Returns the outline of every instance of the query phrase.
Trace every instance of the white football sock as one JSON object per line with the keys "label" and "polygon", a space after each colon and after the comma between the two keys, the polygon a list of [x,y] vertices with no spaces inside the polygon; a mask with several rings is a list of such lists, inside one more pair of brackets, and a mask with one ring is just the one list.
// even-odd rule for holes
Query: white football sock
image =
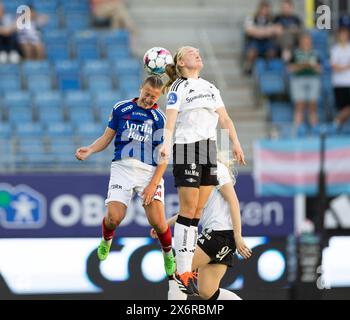
{"label": "white football sock", "polygon": [[168,300],[187,300],[187,295],[179,289],[178,285],[175,280],[170,280],[168,281],[169,285],[168,296]]}
{"label": "white football sock", "polygon": [[191,225],[189,229],[189,233],[188,240],[189,238],[187,250],[188,250],[188,260],[190,264],[190,269],[192,265],[192,261],[194,254],[198,237],[198,227],[194,226]]}
{"label": "white football sock", "polygon": [[192,260],[188,261],[189,260],[188,247],[189,237],[189,233],[190,227],[184,225],[176,222],[175,224],[174,231],[174,243],[175,247],[176,257],[177,272],[180,274],[191,271],[191,266]]}

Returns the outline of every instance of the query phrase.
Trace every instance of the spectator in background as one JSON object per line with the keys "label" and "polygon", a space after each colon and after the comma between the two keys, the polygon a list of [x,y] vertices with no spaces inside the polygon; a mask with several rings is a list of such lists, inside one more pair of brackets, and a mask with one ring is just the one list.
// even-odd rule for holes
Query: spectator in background
{"label": "spectator in background", "polygon": [[20,45],[25,59],[32,60],[40,60],[44,59],[45,55],[45,49],[41,37],[41,33],[40,29],[47,24],[48,20],[49,19],[47,15],[39,15],[35,10],[33,6],[29,6],[30,8],[30,22],[31,20],[30,28],[24,28],[19,30],[18,35]]}
{"label": "spectator in background", "polygon": [[18,63],[20,60],[20,56],[18,52],[18,46],[16,30],[16,21],[11,16],[6,14],[2,3],[0,1],[0,63],[8,63],[6,62],[14,63]]}
{"label": "spectator in background", "polygon": [[307,106],[309,109],[309,122],[314,128],[318,123],[317,104],[320,96],[321,90],[320,72],[321,72],[320,60],[317,54],[313,49],[312,39],[310,34],[306,33],[301,35],[299,41],[299,48],[295,50],[289,68],[292,74],[291,81],[291,96],[292,100],[295,105],[295,117],[294,121],[296,126],[300,126],[304,121],[304,112]]}
{"label": "spectator in background", "polygon": [[331,62],[333,73],[332,81],[334,89],[336,102],[336,106],[339,111],[339,113],[335,121],[335,123],[338,128],[348,120],[350,116],[350,54],[349,31],[347,28],[344,27],[339,29],[338,34],[338,42],[333,47],[331,51]]}
{"label": "spectator in background", "polygon": [[248,17],[245,22],[245,31],[247,38],[247,44],[246,61],[244,67],[244,71],[249,75],[252,71],[253,65],[255,60],[258,56],[268,58],[272,58],[276,56],[277,52],[277,48],[274,40],[275,36],[279,35],[281,28],[277,28],[273,23],[271,12],[271,8],[270,4],[266,1],[261,1],[258,7],[257,14],[253,17]]}
{"label": "spectator in background", "polygon": [[300,18],[296,15],[293,0],[283,0],[281,3],[281,10],[280,14],[275,17],[274,23],[281,28],[280,32],[280,36],[278,37],[277,41],[282,51],[282,57],[284,61],[289,62],[292,56],[293,50],[297,46],[298,38],[300,34],[302,27],[302,22]]}
{"label": "spectator in background", "polygon": [[127,29],[133,36],[136,32],[136,27],[134,22],[130,16],[127,8],[123,0],[90,0],[92,15],[95,21],[97,20],[106,19],[110,20],[111,28],[116,29]]}

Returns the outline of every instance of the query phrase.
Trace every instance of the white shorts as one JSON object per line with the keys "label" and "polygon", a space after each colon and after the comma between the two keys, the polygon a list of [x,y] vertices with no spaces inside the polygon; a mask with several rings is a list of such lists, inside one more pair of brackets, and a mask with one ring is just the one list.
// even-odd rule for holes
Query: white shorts
{"label": "white shorts", "polygon": [[[142,191],[147,187],[151,180],[156,169],[156,167],[143,163],[138,160],[131,158],[113,162],[111,165],[111,171],[108,192],[107,198],[105,201],[105,205],[111,202],[120,202],[129,207],[132,198],[135,191],[142,200]],[[164,205],[164,180],[162,179],[157,188],[153,199],[161,201]]]}

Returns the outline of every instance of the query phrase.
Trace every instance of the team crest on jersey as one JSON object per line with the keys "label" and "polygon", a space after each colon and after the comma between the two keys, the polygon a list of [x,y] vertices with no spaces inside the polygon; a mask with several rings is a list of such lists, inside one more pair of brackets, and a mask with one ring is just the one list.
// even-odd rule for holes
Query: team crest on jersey
{"label": "team crest on jersey", "polygon": [[176,103],[178,99],[177,94],[174,92],[170,92],[168,96],[168,105],[172,105],[176,104]]}

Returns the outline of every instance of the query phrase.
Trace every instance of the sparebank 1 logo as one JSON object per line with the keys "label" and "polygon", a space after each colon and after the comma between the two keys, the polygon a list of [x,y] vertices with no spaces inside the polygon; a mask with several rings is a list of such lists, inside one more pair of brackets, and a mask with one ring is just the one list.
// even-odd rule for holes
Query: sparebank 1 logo
{"label": "sparebank 1 logo", "polygon": [[2,227],[11,229],[18,228],[29,229],[40,228],[45,224],[47,213],[45,197],[36,191],[25,185],[20,185],[13,187],[7,184],[0,184],[0,224]]}

